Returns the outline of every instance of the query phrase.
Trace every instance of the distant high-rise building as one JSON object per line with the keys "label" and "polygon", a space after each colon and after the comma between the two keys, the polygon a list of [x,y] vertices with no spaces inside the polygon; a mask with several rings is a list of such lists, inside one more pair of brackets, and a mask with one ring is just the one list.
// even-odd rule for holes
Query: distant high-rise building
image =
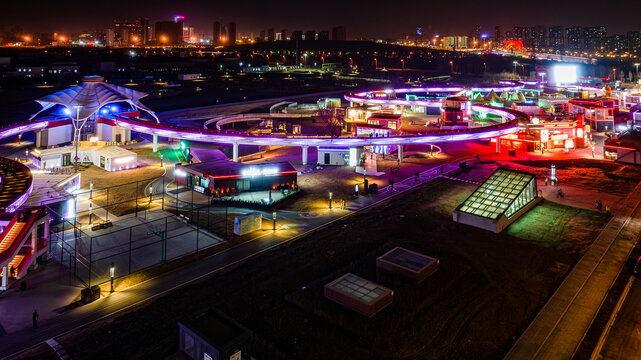
{"label": "distant high-rise building", "polygon": [[343,41],[347,40],[346,32],[346,28],[343,26],[337,26],[339,27],[334,27],[332,30],[332,40],[337,41]]}
{"label": "distant high-rise building", "polygon": [[316,40],[316,34],[315,30],[309,30],[305,32],[304,36],[304,40]]}
{"label": "distant high-rise building", "polygon": [[293,32],[292,31],[291,38],[293,40],[302,40],[303,36],[303,35],[302,31],[298,30],[297,30]]}
{"label": "distant high-rise building", "polygon": [[481,38],[482,32],[482,26],[480,25],[476,25],[474,29],[474,31],[472,35],[473,38],[477,39],[477,40]]}
{"label": "distant high-rise building", "polygon": [[494,31],[494,40],[496,44],[496,46],[501,46],[503,41],[503,35],[501,30],[501,26],[495,26]]}
{"label": "distant high-rise building", "polygon": [[113,47],[115,42],[115,31],[113,28],[109,28],[104,32],[106,32],[105,39],[105,45],[109,47]]}
{"label": "distant high-rise building", "polygon": [[318,40],[321,41],[328,41],[330,39],[329,35],[329,31],[320,31],[318,34]]}
{"label": "distant high-rise building", "polygon": [[267,31],[267,41],[271,42],[275,41],[275,32],[274,28],[269,28]]}
{"label": "distant high-rise building", "polygon": [[183,38],[183,21],[160,21],[155,23],[155,38],[157,43],[161,45],[181,45]]}
{"label": "distant high-rise building", "polygon": [[565,32],[563,26],[555,26],[550,28],[549,27],[548,36],[548,46],[555,51],[562,51],[565,47]]}
{"label": "distant high-rise building", "polygon": [[149,20],[150,19],[141,17],[137,21],[138,29],[137,34],[140,38],[140,43],[144,45],[151,41],[151,33],[152,33],[151,29],[152,29],[149,22]]}
{"label": "distant high-rise building", "polygon": [[282,40],[288,40],[288,33],[287,29],[283,29],[282,28],[281,33]]}
{"label": "distant high-rise building", "polygon": [[513,28],[513,40],[518,40],[522,42],[527,48],[528,46],[527,41],[530,37],[530,27],[518,26]]}
{"label": "distant high-rise building", "polygon": [[540,25],[532,26],[530,30],[530,37],[528,41],[530,47],[535,50],[543,50],[546,45],[546,28]]}
{"label": "distant high-rise building", "polygon": [[230,22],[228,26],[228,44],[231,45],[235,45],[237,37],[236,23],[234,22]]}
{"label": "distant high-rise building", "polygon": [[574,26],[575,27],[570,27],[566,29],[567,49],[571,51],[582,51],[584,46],[584,32],[582,27]]}
{"label": "distant high-rise building", "polygon": [[634,54],[641,54],[641,31],[632,31],[627,33],[628,40],[629,42],[630,52]]}
{"label": "distant high-rise building", "polygon": [[262,42],[266,40],[266,32],[265,30],[261,30],[259,33],[258,39],[261,43]]}
{"label": "distant high-rise building", "polygon": [[212,45],[216,46],[221,44],[221,26],[220,22],[216,21],[213,24],[213,32]]}
{"label": "distant high-rise building", "polygon": [[606,36],[606,26],[596,26],[594,27],[588,27],[584,28],[584,50],[589,51],[598,51],[601,47]]}
{"label": "distant high-rise building", "polygon": [[604,45],[604,49],[609,52],[616,53],[622,53],[628,51],[630,47],[629,44],[628,37],[625,35],[612,35],[614,36],[609,36],[605,38]]}
{"label": "distant high-rise building", "polygon": [[127,46],[131,44],[137,45],[143,43],[143,38],[142,27],[139,20],[134,21],[136,22],[123,21],[115,20],[113,26],[114,33],[113,44],[109,46]]}

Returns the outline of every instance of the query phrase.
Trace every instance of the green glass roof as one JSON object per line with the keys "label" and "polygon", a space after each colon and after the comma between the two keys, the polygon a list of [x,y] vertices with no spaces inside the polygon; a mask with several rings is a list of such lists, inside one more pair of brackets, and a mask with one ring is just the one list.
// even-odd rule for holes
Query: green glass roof
{"label": "green glass roof", "polygon": [[[486,179],[458,208],[459,211],[483,217],[495,220],[505,213],[514,201],[536,177],[532,174],[514,171],[499,168]],[[519,208],[525,205],[524,202]]]}

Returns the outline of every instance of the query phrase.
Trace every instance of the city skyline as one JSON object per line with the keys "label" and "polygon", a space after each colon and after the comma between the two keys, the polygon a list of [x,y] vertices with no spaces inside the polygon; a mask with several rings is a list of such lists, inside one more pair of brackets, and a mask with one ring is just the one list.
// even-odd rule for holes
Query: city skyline
{"label": "city skyline", "polygon": [[[604,16],[602,7],[592,7],[585,3],[565,2],[560,4],[550,1],[539,1],[536,7],[523,11],[519,4],[507,1],[494,2],[491,6],[469,1],[464,2],[467,11],[453,14],[457,21],[453,21],[448,3],[426,4],[417,4],[383,10],[361,2],[340,3],[333,1],[324,3],[324,7],[335,11],[315,11],[298,2],[286,1],[278,7],[266,3],[252,2],[240,8],[232,4],[186,3],[177,8],[173,6],[160,6],[144,1],[131,4],[119,1],[114,2],[111,7],[95,12],[87,11],[82,3],[75,0],[69,3],[68,9],[61,9],[57,4],[43,3],[39,5],[40,11],[36,14],[24,11],[19,4],[8,4],[0,16],[0,24],[4,24],[3,32],[17,26],[28,32],[64,32],[71,33],[101,31],[111,26],[114,20],[132,20],[139,17],[147,17],[153,22],[171,19],[176,13],[185,16],[185,24],[196,28],[198,33],[211,34],[213,21],[239,23],[238,32],[258,32],[272,27],[292,30],[331,30],[333,26],[344,25],[349,28],[349,38],[393,38],[416,34],[416,29],[421,27],[424,35],[441,34],[467,34],[479,25],[487,32],[492,32],[496,25],[507,29],[516,26],[606,26],[609,35],[641,30],[635,19],[633,11],[623,11],[609,18]],[[621,10],[634,3],[625,1],[619,5]],[[61,13],[51,18],[51,13]],[[581,6],[581,13],[576,11]]]}

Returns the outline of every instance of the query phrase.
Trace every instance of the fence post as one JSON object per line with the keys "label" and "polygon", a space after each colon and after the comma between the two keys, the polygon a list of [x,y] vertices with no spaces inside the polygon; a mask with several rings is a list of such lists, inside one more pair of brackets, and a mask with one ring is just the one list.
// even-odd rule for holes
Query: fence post
{"label": "fence post", "polygon": [[132,232],[133,226],[132,226],[128,229],[130,229],[129,240],[129,250],[128,269],[128,274],[131,274],[131,267],[132,249]]}
{"label": "fence post", "polygon": [[165,217],[165,228],[162,236],[164,251],[164,261],[166,261],[167,257],[167,231],[168,217]]}
{"label": "fence post", "polygon": [[74,237],[74,273],[77,277],[77,248],[78,240],[77,229],[75,225],[76,219],[77,218],[75,215],[74,220],[74,227],[73,231]]}
{"label": "fence post", "polygon": [[110,199],[108,199],[109,193],[109,187],[107,188],[106,197],[106,217],[105,219],[107,222],[108,218],[108,208],[109,204],[108,200]]}
{"label": "fence post", "polygon": [[89,266],[88,287],[91,287],[91,280],[92,272],[91,274],[92,264],[92,251],[93,237],[90,237],[89,255],[88,258]]}
{"label": "fence post", "polygon": [[198,216],[197,219],[196,239],[196,251],[198,251],[199,247],[199,240],[200,216],[200,208],[198,208],[197,211]]}
{"label": "fence post", "polygon": [[163,175],[162,178],[162,189],[161,208],[164,212],[165,209],[164,208],[165,187],[165,175]]}
{"label": "fence post", "polygon": [[136,181],[136,189],[135,206],[135,216],[138,217],[138,197],[139,199],[138,190],[138,181]]}

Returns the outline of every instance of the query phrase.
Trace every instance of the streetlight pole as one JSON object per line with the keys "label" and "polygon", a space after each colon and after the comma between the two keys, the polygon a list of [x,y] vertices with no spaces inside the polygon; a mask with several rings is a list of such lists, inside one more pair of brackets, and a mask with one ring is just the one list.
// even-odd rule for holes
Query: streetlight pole
{"label": "streetlight pole", "polygon": [[277,230],[276,229],[276,223],[277,211],[274,209],[272,213],[273,217],[272,216],[273,222],[273,231]]}
{"label": "streetlight pole", "polygon": [[332,194],[333,196],[332,192],[329,192],[329,209],[333,208],[332,207]]}
{"label": "streetlight pole", "polygon": [[514,69],[514,74],[516,77],[516,70],[518,63],[517,61],[513,61]]}
{"label": "streetlight pole", "polygon": [[110,268],[110,291],[113,292],[114,290],[113,282],[114,280],[115,270],[115,266],[113,262],[112,261]]}
{"label": "streetlight pole", "polygon": [[634,65],[636,69],[636,77],[638,81],[639,79],[639,65],[641,65],[640,63],[634,63]]}
{"label": "streetlight pole", "polygon": [[76,126],[74,128],[75,134],[75,173],[79,172],[78,171],[78,146],[79,138],[80,136],[78,127],[79,119],[79,114],[81,106],[79,105],[75,105],[77,112],[76,122]]}

